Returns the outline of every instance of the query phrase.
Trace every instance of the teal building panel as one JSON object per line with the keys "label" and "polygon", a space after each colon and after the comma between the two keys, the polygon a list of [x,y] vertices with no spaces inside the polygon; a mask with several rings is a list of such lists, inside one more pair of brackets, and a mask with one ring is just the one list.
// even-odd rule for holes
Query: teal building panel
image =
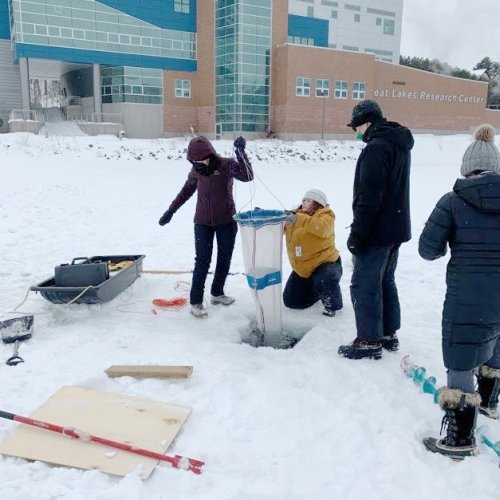
{"label": "teal building panel", "polygon": [[10,28],[9,15],[8,0],[0,0],[0,39],[9,40],[10,38]]}
{"label": "teal building panel", "polygon": [[315,46],[326,47],[328,46],[328,40],[329,24],[328,20],[314,18],[295,15],[290,14],[288,17],[288,36],[308,38],[314,39]]}
{"label": "teal building panel", "polygon": [[165,29],[171,29],[183,31],[196,32],[196,0],[189,0],[189,13],[182,13],[174,11],[174,0],[96,0],[97,2],[147,22],[158,27]]}
{"label": "teal building panel", "polygon": [[196,71],[197,65],[195,60],[156,57],[152,56],[116,53],[87,50],[78,50],[59,47],[53,47],[28,44],[16,44],[16,57],[29,57],[65,61],[86,64],[94,64],[142,67],[179,71],[187,71],[192,72]]}

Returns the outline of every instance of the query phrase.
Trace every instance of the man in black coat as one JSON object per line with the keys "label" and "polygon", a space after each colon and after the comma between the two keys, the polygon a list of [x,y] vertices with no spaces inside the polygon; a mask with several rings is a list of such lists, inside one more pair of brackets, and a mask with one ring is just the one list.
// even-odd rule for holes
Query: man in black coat
{"label": "man in black coat", "polygon": [[393,352],[399,348],[399,342],[396,333],[400,326],[400,308],[395,278],[395,273],[400,245],[411,238],[409,198],[409,184],[411,157],[410,152],[414,144],[414,139],[409,129],[397,123],[385,120],[378,102],[366,99],[353,108],[351,121],[348,125],[354,130],[364,132],[362,139],[366,144],[358,159],[354,178],[353,201],[353,220],[347,244],[349,250],[353,255],[354,266],[351,281],[351,297],[355,313],[357,336],[351,344],[340,346],[338,353],[342,356],[351,359],[371,358],[380,360],[383,348]]}
{"label": "man in black coat", "polygon": [[[473,431],[478,410],[490,418],[498,418],[497,406],[500,389],[500,174],[500,153],[494,143],[495,131],[490,124],[479,126],[475,133],[475,140],[467,149],[463,158],[461,169],[462,178],[456,181],[452,191],[442,197],[431,214],[420,237],[419,252],[424,259],[432,260],[445,256],[448,244],[451,251],[446,278],[447,289],[442,318],[442,345],[444,365],[447,369],[447,386],[439,390],[439,402],[446,415],[444,421],[448,422],[447,433],[444,439],[426,438],[424,444],[428,450],[457,458],[475,454],[476,449]],[[478,381],[477,394],[474,385],[474,372]]]}

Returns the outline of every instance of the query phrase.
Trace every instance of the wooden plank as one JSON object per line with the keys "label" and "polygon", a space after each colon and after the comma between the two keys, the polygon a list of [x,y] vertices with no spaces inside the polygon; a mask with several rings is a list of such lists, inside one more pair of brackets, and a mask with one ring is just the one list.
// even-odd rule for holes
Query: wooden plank
{"label": "wooden plank", "polygon": [[[190,413],[191,409],[136,397],[73,386],[64,386],[29,417],[95,435],[164,454]],[[80,439],[71,439],[66,436],[31,426],[19,424],[11,434],[0,445],[0,453],[17,457],[84,469],[97,469],[103,472],[123,476],[138,466],[142,479],[147,479],[157,465],[157,460]]]}
{"label": "wooden plank", "polygon": [[[169,274],[173,275],[180,274],[192,274],[194,270],[144,270],[144,269],[139,272],[142,274]],[[239,275],[246,274],[243,272],[230,272],[227,274],[232,275]],[[209,274],[213,274],[213,271],[210,271]]]}
{"label": "wooden plank", "polygon": [[141,270],[140,273],[143,274],[189,274],[193,273],[193,271],[183,270]]}
{"label": "wooden plank", "polygon": [[124,376],[129,376],[139,378],[177,378],[186,379],[190,377],[193,371],[193,366],[177,366],[155,365],[113,365],[104,371],[109,377],[114,378]]}

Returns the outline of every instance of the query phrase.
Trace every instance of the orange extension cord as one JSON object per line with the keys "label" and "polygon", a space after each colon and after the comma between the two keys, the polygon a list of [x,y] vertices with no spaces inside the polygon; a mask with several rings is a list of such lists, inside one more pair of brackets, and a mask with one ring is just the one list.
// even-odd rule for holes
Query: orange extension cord
{"label": "orange extension cord", "polygon": [[187,299],[183,297],[175,297],[177,298],[169,299],[163,299],[159,298],[152,301],[153,305],[163,308],[171,308],[178,309],[185,305],[187,303]]}
{"label": "orange extension cord", "polygon": [[[157,298],[152,301],[153,305],[159,308],[174,311],[181,309],[185,305],[187,304],[187,298],[179,296],[172,299],[167,299]],[[190,283],[183,281],[177,281],[175,285],[175,290],[181,292],[189,293],[190,287]],[[152,313],[156,315],[155,309],[152,309]]]}

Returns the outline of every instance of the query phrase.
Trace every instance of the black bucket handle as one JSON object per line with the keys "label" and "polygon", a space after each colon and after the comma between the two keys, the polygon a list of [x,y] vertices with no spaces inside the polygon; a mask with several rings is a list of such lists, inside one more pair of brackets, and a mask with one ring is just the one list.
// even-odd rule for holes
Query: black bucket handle
{"label": "black bucket handle", "polygon": [[91,263],[89,258],[87,257],[76,257],[72,259],[71,265],[73,265],[77,263],[77,261],[82,261],[84,262],[80,262],[84,264]]}
{"label": "black bucket handle", "polygon": [[9,358],[7,359],[6,364],[10,366],[15,366],[20,363],[25,361],[25,360],[18,355],[19,344],[19,340],[18,338],[15,342],[14,350],[13,355]]}

